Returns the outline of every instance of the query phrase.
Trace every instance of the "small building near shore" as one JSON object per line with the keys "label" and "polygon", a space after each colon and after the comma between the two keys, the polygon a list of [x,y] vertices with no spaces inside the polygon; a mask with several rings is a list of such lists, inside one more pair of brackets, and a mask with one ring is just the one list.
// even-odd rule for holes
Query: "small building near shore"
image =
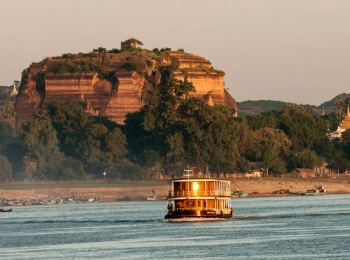
{"label": "small building near shore", "polygon": [[290,172],[286,174],[286,176],[294,178],[303,178],[316,177],[315,172],[315,171],[309,168],[295,168]]}
{"label": "small building near shore", "polygon": [[246,173],[246,178],[248,178],[248,179],[252,177],[259,178],[262,176],[262,172],[258,170],[254,170],[250,173]]}

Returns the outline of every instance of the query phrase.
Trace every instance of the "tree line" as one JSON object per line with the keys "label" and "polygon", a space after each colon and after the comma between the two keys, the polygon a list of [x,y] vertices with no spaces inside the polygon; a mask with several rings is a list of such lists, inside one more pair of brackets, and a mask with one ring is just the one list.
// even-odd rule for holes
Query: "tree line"
{"label": "tree line", "polygon": [[190,97],[189,93],[196,90],[191,82],[173,79],[155,86],[149,94],[149,103],[136,112],[127,114],[124,126],[100,116],[92,116],[84,112],[84,104],[66,102],[62,103],[53,102],[44,104],[32,120],[22,126],[16,134],[11,123],[5,120],[0,123],[0,181],[19,180],[82,180],[94,178],[103,178],[102,172],[107,172],[106,178],[141,180],[150,180],[159,174],[170,175],[182,175],[184,167],[192,166],[204,173],[208,168],[211,173],[249,172],[254,168],[250,162],[263,162],[267,174],[281,174],[296,168],[313,168],[327,162],[330,169],[342,171],[350,168],[350,130],[345,131],[342,139],[329,140],[328,136],[330,129],[335,129],[338,124],[340,111],[324,116],[316,116],[312,110],[295,104],[289,104],[281,109],[242,118],[234,118],[232,109],[219,105],[209,106],[203,100]]}

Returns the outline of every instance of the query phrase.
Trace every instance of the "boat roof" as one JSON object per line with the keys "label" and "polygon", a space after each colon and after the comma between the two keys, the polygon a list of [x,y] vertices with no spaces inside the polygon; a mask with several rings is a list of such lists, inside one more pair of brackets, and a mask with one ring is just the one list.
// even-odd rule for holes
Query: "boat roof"
{"label": "boat roof", "polygon": [[180,182],[187,181],[185,182],[189,181],[191,182],[198,181],[224,181],[228,182],[229,180],[218,179],[214,178],[192,178],[183,177],[176,179],[172,179],[167,182]]}

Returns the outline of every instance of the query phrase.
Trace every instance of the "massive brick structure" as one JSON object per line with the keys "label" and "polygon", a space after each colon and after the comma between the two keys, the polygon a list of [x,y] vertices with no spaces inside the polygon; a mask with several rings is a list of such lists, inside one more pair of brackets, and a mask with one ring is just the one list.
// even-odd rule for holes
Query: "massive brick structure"
{"label": "massive brick structure", "polygon": [[[236,102],[224,88],[224,72],[214,69],[209,61],[199,56],[179,51],[161,51],[157,50],[151,51],[138,48],[130,41],[122,42],[122,51],[114,50],[108,51],[101,49],[87,54],[65,54],[60,57],[51,57],[37,63],[32,63],[29,68],[23,71],[21,83],[15,106],[17,116],[16,121],[17,129],[31,119],[37,110],[46,102],[54,101],[61,102],[71,101],[85,103],[86,111],[94,115],[103,115],[118,123],[123,124],[126,113],[136,111],[147,103],[147,92],[152,89],[153,85],[167,79],[176,78],[182,80],[186,79],[194,84],[196,91],[191,96],[205,99],[210,105],[217,104],[225,105],[237,110]],[[162,72],[166,67],[169,72],[165,78]]]}

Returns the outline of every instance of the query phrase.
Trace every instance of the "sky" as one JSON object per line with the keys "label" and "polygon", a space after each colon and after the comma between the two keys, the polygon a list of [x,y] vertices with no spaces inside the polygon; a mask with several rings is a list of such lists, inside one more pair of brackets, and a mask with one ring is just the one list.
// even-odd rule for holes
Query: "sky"
{"label": "sky", "polygon": [[38,62],[47,57],[68,53],[89,52],[99,47],[120,49],[120,42],[133,37],[143,42],[145,49],[168,47],[174,50],[181,48],[190,53],[197,54],[211,61],[214,68],[225,71],[225,86],[233,97],[239,102],[250,100],[274,100],[302,104],[319,105],[342,93],[349,93],[350,83],[350,1],[346,0],[182,0],[102,0],[98,1],[94,0],[0,0],[0,85],[6,86],[21,78],[21,72],[33,62]]}

